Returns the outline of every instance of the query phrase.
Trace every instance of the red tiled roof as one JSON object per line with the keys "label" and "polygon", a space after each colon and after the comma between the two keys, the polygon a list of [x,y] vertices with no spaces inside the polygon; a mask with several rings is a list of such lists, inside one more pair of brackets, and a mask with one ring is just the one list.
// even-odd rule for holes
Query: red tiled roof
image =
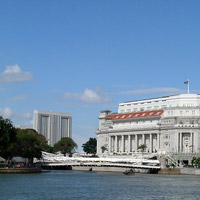
{"label": "red tiled roof", "polygon": [[112,120],[122,120],[127,119],[142,118],[150,117],[161,116],[163,114],[164,110],[154,110],[150,111],[137,112],[131,113],[125,113],[115,114],[107,115],[106,118],[110,118]]}

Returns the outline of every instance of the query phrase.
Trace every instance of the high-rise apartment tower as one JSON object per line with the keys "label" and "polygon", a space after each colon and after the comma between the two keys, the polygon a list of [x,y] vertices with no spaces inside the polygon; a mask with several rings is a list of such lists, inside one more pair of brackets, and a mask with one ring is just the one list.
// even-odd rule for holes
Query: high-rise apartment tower
{"label": "high-rise apartment tower", "polygon": [[64,113],[47,111],[43,111],[35,110],[34,113],[34,121],[33,128],[40,134],[44,135],[48,142],[48,144],[52,146],[62,138],[64,137],[68,137],[72,138],[72,115],[68,113]]}

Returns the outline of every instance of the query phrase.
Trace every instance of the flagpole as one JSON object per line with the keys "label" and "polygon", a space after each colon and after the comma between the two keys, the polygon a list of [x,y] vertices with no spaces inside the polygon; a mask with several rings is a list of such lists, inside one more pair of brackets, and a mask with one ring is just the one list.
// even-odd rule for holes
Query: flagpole
{"label": "flagpole", "polygon": [[189,93],[189,78],[188,81],[188,85],[187,83],[188,87],[188,95]]}

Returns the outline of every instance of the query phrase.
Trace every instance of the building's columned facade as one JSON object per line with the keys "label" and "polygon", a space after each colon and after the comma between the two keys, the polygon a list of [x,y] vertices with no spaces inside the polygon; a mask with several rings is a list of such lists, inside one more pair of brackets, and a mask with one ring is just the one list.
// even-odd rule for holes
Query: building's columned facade
{"label": "building's columned facade", "polygon": [[182,155],[190,155],[190,162],[193,156],[200,155],[200,95],[194,94],[184,94],[180,95],[169,96],[158,98],[127,102],[119,104],[118,114],[111,114],[110,111],[101,111],[99,119],[99,128],[97,131],[97,155],[130,155],[140,151],[141,145],[145,146],[145,152],[153,153],[154,152],[162,152],[167,154]]}
{"label": "building's columned facade", "polygon": [[39,133],[45,136],[47,140],[49,145],[53,145],[52,146],[62,138],[65,137],[72,137],[72,115],[67,113],[54,112],[44,111],[35,110],[34,113],[34,123],[33,128]]}

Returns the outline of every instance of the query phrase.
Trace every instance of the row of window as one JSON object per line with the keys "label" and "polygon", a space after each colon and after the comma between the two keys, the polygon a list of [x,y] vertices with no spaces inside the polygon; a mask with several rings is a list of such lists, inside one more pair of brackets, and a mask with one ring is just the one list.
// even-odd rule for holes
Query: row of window
{"label": "row of window", "polygon": [[[190,111],[188,110],[183,110],[179,111],[179,114],[182,115],[189,115],[190,114],[195,115],[195,110]],[[170,111],[168,111],[168,115],[173,115],[174,113],[172,110]]]}
{"label": "row of window", "polygon": [[[172,107],[172,105],[166,106],[168,105],[164,105],[158,106],[159,105],[155,106],[150,106],[144,107],[134,108],[130,109],[132,108],[124,109],[120,109],[120,113],[121,113],[128,112],[126,113],[131,112],[143,111],[148,110],[154,110],[163,109],[168,107]],[[174,107],[193,107],[196,105],[192,104],[182,104],[181,106],[178,104],[175,106]],[[127,104],[127,106],[130,105],[132,104]],[[124,105],[119,106],[121,107]]]}
{"label": "row of window", "polygon": [[[144,105],[151,103],[157,103],[162,101],[154,101],[156,102],[151,102],[137,103],[130,104],[120,105],[121,107],[126,106],[136,106],[146,104]],[[178,104],[175,105],[176,106],[178,107],[180,106],[187,107],[191,107],[195,106],[194,103],[183,103],[181,104],[180,105]],[[173,106],[174,108],[174,105],[173,105],[169,104],[171,105],[168,106],[164,104],[160,106],[163,107],[172,107]]]}
{"label": "row of window", "polygon": [[[126,104],[126,106],[132,106],[135,105],[133,106],[139,105],[152,103],[165,102],[167,101],[165,100],[161,100],[163,101],[154,101],[142,102],[138,103]],[[123,106],[125,105],[120,105]]]}
{"label": "row of window", "polygon": [[[139,112],[143,111],[148,110],[158,110],[159,108],[159,106],[155,106],[152,108],[153,107],[148,107],[145,109],[146,108],[141,108],[127,109],[126,110],[124,109],[120,110],[119,113],[128,113],[141,111]],[[178,113],[181,115],[188,115],[190,114],[195,115],[195,110],[190,111],[188,110],[182,110]],[[168,113],[168,115],[172,115],[174,114],[172,110],[169,110]]]}
{"label": "row of window", "polygon": [[156,120],[147,120],[143,121],[136,121],[128,122],[124,123],[126,122],[122,123],[116,123],[115,126],[124,126],[134,124],[142,124],[147,123],[145,124],[154,123],[158,121]]}

